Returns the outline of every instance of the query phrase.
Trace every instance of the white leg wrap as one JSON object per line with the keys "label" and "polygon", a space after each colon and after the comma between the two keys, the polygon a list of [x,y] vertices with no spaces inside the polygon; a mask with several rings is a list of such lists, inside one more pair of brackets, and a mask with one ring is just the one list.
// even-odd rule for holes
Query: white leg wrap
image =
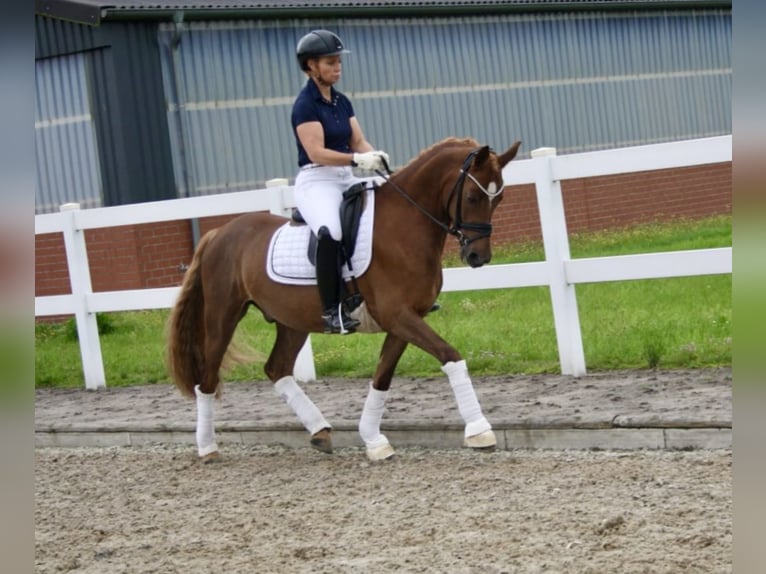
{"label": "white leg wrap", "polygon": [[197,412],[196,438],[199,456],[203,457],[214,452],[218,451],[215,435],[214,424],[214,407],[215,393],[205,394],[200,391],[200,386],[196,384],[195,388]]}
{"label": "white leg wrap", "polygon": [[466,438],[480,434],[491,429],[491,425],[483,415],[470,378],[468,372],[465,360],[457,362],[449,362],[440,367],[447,376],[458,404],[459,411],[466,424],[465,433]]}
{"label": "white leg wrap", "polygon": [[359,425],[359,432],[368,450],[377,449],[390,443],[384,435],[380,433],[380,424],[383,414],[388,391],[375,390],[370,382],[369,392],[365,402]]}
{"label": "white leg wrap", "polygon": [[288,404],[311,435],[315,434],[324,428],[331,428],[331,425],[327,422],[318,408],[298,385],[293,376],[287,376],[280,379],[274,384],[274,388],[277,394]]}

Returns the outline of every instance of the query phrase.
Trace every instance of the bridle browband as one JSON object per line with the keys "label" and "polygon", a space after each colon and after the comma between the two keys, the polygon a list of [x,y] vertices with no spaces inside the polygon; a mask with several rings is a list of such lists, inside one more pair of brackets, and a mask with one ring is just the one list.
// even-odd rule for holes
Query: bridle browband
{"label": "bridle browband", "polygon": [[[466,158],[461,168],[460,173],[450,193],[447,203],[447,210],[455,197],[456,200],[455,218],[451,227],[445,224],[434,216],[419,204],[385,174],[379,170],[375,171],[389,183],[409,202],[447,233],[455,237],[462,248],[479,239],[491,236],[492,224],[488,223],[467,223],[462,221],[462,207],[463,189],[466,177],[470,178],[490,199],[495,198],[502,191],[502,187],[496,193],[491,193],[480,184],[469,172],[472,163],[480,148],[471,152]],[[474,231],[478,234],[470,238],[466,237],[462,230]]]}

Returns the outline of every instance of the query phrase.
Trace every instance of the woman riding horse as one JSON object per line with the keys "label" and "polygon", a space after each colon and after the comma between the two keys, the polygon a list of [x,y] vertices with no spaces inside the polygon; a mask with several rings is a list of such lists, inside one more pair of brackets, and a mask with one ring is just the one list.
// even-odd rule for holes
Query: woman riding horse
{"label": "woman riding horse", "polygon": [[[497,440],[478,402],[465,360],[424,321],[442,288],[441,256],[448,235],[459,240],[462,259],[474,268],[491,261],[491,219],[503,196],[503,169],[517,155],[519,141],[500,155],[471,139],[448,138],[429,147],[391,176],[369,196],[366,209],[371,211],[371,258],[365,270],[356,277],[355,285],[374,324],[386,334],[360,419],[359,432],[371,460],[392,457],[394,450],[380,430],[385,403],[397,363],[408,345],[412,343],[435,358],[447,376],[465,425],[465,445],[474,448],[493,448]],[[218,456],[214,422],[214,400],[219,391],[221,366],[235,330],[252,304],[277,328],[276,339],[264,369],[278,395],[290,406],[310,434],[310,445],[324,452],[332,452],[331,426],[292,376],[296,359],[310,332],[327,332],[330,305],[337,310],[336,287],[319,299],[314,286],[279,283],[267,272],[273,239],[289,225],[285,218],[264,212],[245,214],[206,234],[197,246],[169,320],[168,369],[181,393],[197,399],[196,437],[199,456],[206,461]],[[342,115],[351,125],[347,152],[325,148],[323,122],[301,112],[300,95],[294,119],[299,146],[306,152],[301,161],[318,161],[326,166],[300,170],[295,195],[309,208],[303,213],[316,232],[324,228],[322,255],[329,262],[317,269],[319,285],[331,284],[325,277],[336,270],[337,211],[324,209],[325,203],[314,200],[321,194],[327,204],[334,202],[347,185],[318,185],[311,173],[347,182],[352,181],[348,165],[352,160],[362,168],[383,170],[388,156],[370,149],[348,105]],[[298,46],[303,68],[312,76],[303,92],[323,94],[321,104],[329,112],[337,107],[324,101],[324,95],[340,104],[340,95],[330,87],[340,74],[339,54],[314,58]],[[347,321],[339,315],[330,317],[333,332]],[[331,51],[344,51],[338,39]],[[317,38],[330,38],[316,31]],[[301,43],[317,40],[312,36]]]}

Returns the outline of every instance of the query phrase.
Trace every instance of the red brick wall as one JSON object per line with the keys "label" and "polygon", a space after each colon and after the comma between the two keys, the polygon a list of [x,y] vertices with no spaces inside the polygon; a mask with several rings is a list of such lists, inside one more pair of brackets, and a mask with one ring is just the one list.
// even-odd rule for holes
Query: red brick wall
{"label": "red brick wall", "polygon": [[[570,232],[594,231],[674,218],[698,218],[718,214],[731,213],[732,191],[731,162],[699,166],[565,181],[562,185],[568,228]],[[183,277],[182,265],[190,263],[192,249],[191,224],[187,220],[161,223],[86,230],[86,238],[93,290],[100,291],[161,287],[178,285]],[[534,185],[506,187],[505,197],[494,217],[493,242],[497,244],[539,239],[541,232]],[[62,235],[58,234],[36,235],[35,260],[36,275],[35,296],[70,293]],[[199,220],[201,234],[223,224],[235,216],[221,216]],[[448,240],[447,249],[454,249],[456,243]]]}
{"label": "red brick wall", "polygon": [[69,280],[69,276],[65,253],[63,236],[59,233],[52,234],[35,235],[35,296],[44,296],[60,294],[65,294],[71,292]]}
{"label": "red brick wall", "polygon": [[[562,181],[562,187],[568,231],[574,233],[624,227],[658,220],[663,221],[679,218],[699,218],[719,214],[732,213],[732,185],[731,162],[680,168]],[[534,184],[506,188],[505,196],[493,219],[493,242],[503,244],[521,240],[533,240],[542,238]]]}
{"label": "red brick wall", "polygon": [[628,226],[654,220],[667,220],[675,218],[696,218],[723,213],[731,213],[732,191],[731,163],[722,163],[668,170],[661,170],[566,181],[562,186],[569,232],[589,231]]}
{"label": "red brick wall", "polygon": [[[192,236],[190,222],[182,220],[120,227],[86,230],[85,234],[93,292],[129,289],[164,287],[179,284],[183,276],[183,266],[189,263],[192,251]],[[35,248],[36,296],[70,293],[63,237],[59,234],[46,234],[36,236]],[[201,221],[202,232],[221,225],[234,216],[219,219],[211,226],[206,219]]]}

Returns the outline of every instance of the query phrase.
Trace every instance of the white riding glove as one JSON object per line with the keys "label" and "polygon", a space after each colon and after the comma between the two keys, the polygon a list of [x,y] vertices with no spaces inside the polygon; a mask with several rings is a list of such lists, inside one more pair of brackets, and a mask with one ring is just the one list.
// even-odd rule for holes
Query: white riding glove
{"label": "white riding glove", "polygon": [[353,153],[353,161],[355,166],[365,170],[375,171],[376,170],[382,171],[387,169],[389,160],[388,154],[383,151],[378,150],[362,153]]}

